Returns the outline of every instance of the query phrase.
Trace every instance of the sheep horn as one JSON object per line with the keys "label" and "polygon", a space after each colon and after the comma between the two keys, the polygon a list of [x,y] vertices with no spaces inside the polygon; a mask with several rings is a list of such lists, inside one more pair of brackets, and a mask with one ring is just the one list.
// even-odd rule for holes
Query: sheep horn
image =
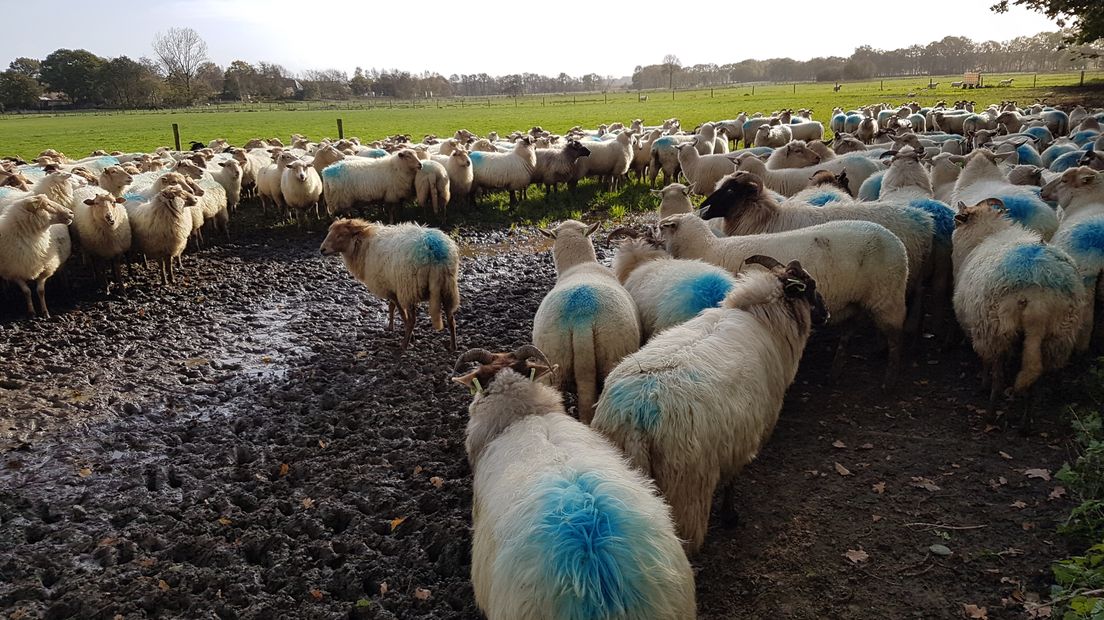
{"label": "sheep horn", "polygon": [[780,262],[772,257],[763,255],[754,255],[745,259],[745,264],[757,264],[763,266],[768,269],[771,270],[784,267]]}
{"label": "sheep horn", "polygon": [[887,157],[896,157],[899,151],[895,150],[890,150],[881,154],[880,159],[883,159]]}
{"label": "sheep horn", "polygon": [[487,364],[493,361],[494,355],[485,349],[479,348],[468,350],[459,357],[454,367],[454,372],[460,373],[466,364],[474,361],[483,364]]}
{"label": "sheep horn", "polygon": [[530,344],[520,345],[513,353],[513,356],[520,361],[524,361],[532,358],[536,358],[550,368],[553,367],[551,363],[542,351],[534,345]]}
{"label": "sheep horn", "polygon": [[624,236],[632,238],[638,238],[640,234],[639,231],[627,226],[624,226],[616,228],[607,235],[607,243],[610,243],[615,237]]}

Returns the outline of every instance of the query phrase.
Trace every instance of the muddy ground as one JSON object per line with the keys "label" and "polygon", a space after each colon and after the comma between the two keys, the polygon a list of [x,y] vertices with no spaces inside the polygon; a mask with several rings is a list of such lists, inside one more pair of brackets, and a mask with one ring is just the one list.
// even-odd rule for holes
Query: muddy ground
{"label": "muddy ground", "polygon": [[[186,256],[183,283],[165,288],[144,272],[125,294],[97,294],[77,269],[70,290],[52,288],[53,320],[21,320],[19,299],[9,292],[0,298],[0,605],[7,618],[478,618],[469,583],[470,475],[462,443],[468,393],[446,382],[453,359],[444,336],[422,328],[414,348],[402,354],[398,334],[385,331],[386,308],[349,277],[339,261],[318,256],[323,231],[304,232],[245,219],[232,240]],[[1025,618],[1023,600],[1047,591],[1050,561],[1069,554],[1054,528],[1070,506],[1052,475],[1067,456],[1066,424],[1044,413],[1030,437],[983,422],[975,359],[968,349],[939,352],[930,338],[921,343],[895,392],[877,389],[884,364],[872,339],[856,338],[844,378],[834,383],[826,377],[835,337],[830,329],[812,339],[772,440],[739,480],[740,524],[725,529],[715,521],[703,552],[693,560],[702,618],[961,618],[964,603],[986,607],[990,618]],[[527,232],[465,231],[459,345],[501,348],[528,342],[534,311],[555,278],[550,256]]]}

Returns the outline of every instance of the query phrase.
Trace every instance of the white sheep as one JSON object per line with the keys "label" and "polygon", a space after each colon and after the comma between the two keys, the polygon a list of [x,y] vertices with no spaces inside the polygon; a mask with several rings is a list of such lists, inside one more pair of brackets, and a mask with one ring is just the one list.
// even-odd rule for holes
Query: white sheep
{"label": "white sheep", "polygon": [[208,166],[207,171],[211,178],[223,188],[226,196],[226,205],[229,212],[234,212],[240,200],[242,190],[243,170],[241,163],[234,158],[217,161],[214,166]]}
{"label": "white sheep", "polygon": [[799,140],[807,142],[823,139],[824,133],[824,125],[818,121],[806,120],[796,122],[793,119],[788,126],[793,140]]}
{"label": "white sheep", "polygon": [[[521,620],[615,618],[626,620],[682,620],[696,617],[693,572],[675,534],[669,510],[648,478],[627,464],[619,451],[599,434],[566,415],[560,393],[536,380],[555,369],[538,349],[526,344],[513,353],[494,354],[482,349],[470,350],[457,360],[455,381],[472,391],[465,445],[473,476],[471,579],[477,606],[489,620]],[[474,361],[478,366],[468,372],[466,366]]]}
{"label": "white sheep", "polygon": [[654,188],[659,173],[663,171],[663,185],[667,185],[676,182],[680,169],[678,145],[692,141],[693,136],[685,135],[668,135],[655,139],[651,144],[651,157],[648,169],[649,184]]}
{"label": "white sheep", "polygon": [[[804,168],[820,164],[823,158],[804,141],[800,140],[794,140],[781,147],[777,148],[771,153],[766,162],[766,168],[773,169]],[[827,150],[822,143],[818,143]],[[834,159],[834,155],[827,159]]]}
{"label": "white sheep", "polygon": [[[704,220],[694,214],[683,214],[661,219],[660,228],[669,252],[676,258],[699,259],[738,273],[748,257],[769,252],[786,260],[799,260],[813,275],[829,307],[833,309],[833,323],[840,323],[860,313],[868,314],[889,344],[889,362],[885,376],[886,383],[893,381],[899,368],[903,328],[906,316],[906,283],[908,279],[907,253],[901,240],[879,224],[861,221],[831,222],[807,228],[779,233],[716,238]],[[832,369],[833,377],[842,372],[848,332],[840,342]]]}
{"label": "white sheep", "polygon": [[28,316],[36,316],[35,307],[28,282],[32,281],[36,283],[40,314],[46,318],[50,316],[45,297],[45,282],[68,257],[70,251],[67,227],[73,220],[72,211],[43,194],[33,194],[15,200],[0,212],[0,279],[14,282],[24,294]]}
{"label": "white sheep", "polygon": [[73,209],[74,217],[72,227],[81,249],[90,260],[95,271],[99,276],[98,263],[104,261],[111,265],[116,284],[122,285],[120,264],[123,257],[131,248],[132,236],[128,214],[123,205],[125,199],[102,191],[80,201]]}
{"label": "white sheep", "polygon": [[517,205],[520,199],[526,197],[526,191],[531,182],[537,159],[536,150],[533,145],[533,139],[529,136],[524,136],[517,141],[510,152],[469,152],[473,170],[473,190],[497,190],[504,189],[508,191],[511,206]]}
{"label": "white sheep", "polygon": [[784,124],[776,125],[769,125],[765,124],[759,126],[756,131],[754,141],[754,146],[762,146],[776,148],[783,146],[793,140],[793,136],[789,126]]}
{"label": "white sheep", "polygon": [[1064,215],[1052,240],[1053,245],[1067,253],[1074,261],[1086,289],[1086,297],[1082,315],[1082,328],[1077,339],[1077,351],[1089,350],[1091,344],[1099,348],[1104,332],[1104,318],[1098,315],[1097,306],[1104,302],[1104,175],[1088,167],[1084,166],[1068,170],[1043,188],[1041,198],[1058,203]]}
{"label": "white sheep", "polygon": [[660,219],[677,214],[693,212],[694,207],[689,197],[690,192],[690,188],[685,185],[678,183],[672,183],[659,190],[650,190],[651,194],[660,198],[660,203],[658,209]]}
{"label": "white sheep", "polygon": [[645,341],[663,330],[691,319],[704,309],[716,307],[732,288],[736,278],[723,268],[697,260],[683,260],[671,258],[666,252],[662,243],[649,234],[643,238],[632,228],[620,228],[609,234],[610,238],[620,234],[632,237],[619,245],[612,264],[615,275],[632,297],[638,310],[642,335]]}
{"label": "white sheep", "polygon": [[288,152],[278,151],[273,154],[272,161],[268,163],[257,171],[256,183],[257,191],[262,207],[262,211],[266,211],[268,203],[278,210],[284,210],[284,203],[280,187],[284,170],[288,164],[298,160],[296,156]]}
{"label": "white sheep", "polygon": [[711,193],[722,178],[736,169],[736,162],[726,154],[710,155],[700,155],[695,146],[695,141],[685,143],[677,146],[680,167],[687,180],[691,191],[697,194],[704,195]]}
{"label": "white sheep", "polygon": [[604,181],[608,190],[615,191],[620,188],[627,177],[629,167],[633,160],[634,146],[638,143],[635,135],[627,131],[620,133],[612,140],[598,142],[589,140],[582,143],[590,152],[588,156],[578,162],[579,173],[585,176],[594,176]]}
{"label": "white sheep", "polygon": [[451,198],[450,193],[450,179],[444,165],[432,160],[423,160],[421,167],[415,175],[415,189],[417,202],[423,209],[431,208],[435,216],[439,214],[443,223],[446,216],[445,210]]}
{"label": "white sheep", "polygon": [[374,295],[388,301],[389,315],[388,330],[393,329],[395,310],[399,310],[405,333],[402,349],[406,349],[410,344],[417,319],[417,305],[428,298],[430,320],[434,329],[440,331],[447,325],[450,336],[450,350],[456,350],[455,314],[460,302],[458,286],[459,249],[455,242],[439,230],[408,223],[389,226],[357,219],[339,219],[330,226],[328,234],[321,246],[321,253],[325,256],[340,254],[348,271]]}
{"label": "white sheep", "polygon": [[433,156],[432,160],[444,165],[449,181],[449,191],[451,200],[458,203],[469,200],[474,179],[474,173],[471,159],[467,151],[461,148],[455,148],[446,156]]}
{"label": "white sheep", "polygon": [[1007,218],[999,200],[986,200],[972,207],[960,202],[953,239],[953,255],[955,278],[954,309],[959,322],[984,365],[984,383],[990,387],[990,408],[994,408],[1005,389],[1005,366],[1017,356],[1014,347],[1019,348],[1020,368],[1013,385],[1014,395],[1023,395],[1045,371],[1060,369],[1068,361],[1081,326],[1085,290],[1073,260],[1063,251],[1043,243],[1038,233],[1027,229]]}
{"label": "white sheep", "polygon": [[297,160],[286,165],[282,173],[280,184],[280,191],[284,204],[294,217],[297,223],[306,218],[306,212],[312,208],[317,211],[322,192],[322,180],[315,168],[306,162]]}
{"label": "white sheep", "polygon": [[[198,205],[203,211],[205,221],[210,221],[215,230],[222,231],[229,240],[229,215],[227,193],[223,186],[208,172],[206,168],[202,168],[187,160],[183,160],[176,163],[173,167],[173,171],[183,174],[193,180],[198,187],[202,189],[202,193],[194,193],[199,200]],[[278,187],[275,193],[280,194]]]}
{"label": "white sheep", "polygon": [[[714,492],[719,483],[727,485],[759,453],[777,422],[787,388],[792,383],[813,325],[823,324],[829,313],[813,279],[797,260],[784,267],[766,256],[749,256],[748,262],[766,265],[771,272],[750,271],[741,275],[719,308],[705,310],[695,318],[664,331],[610,372],[592,426],[624,451],[633,465],[654,480],[672,508],[677,532],[691,554],[700,550],[705,538]],[[726,492],[725,513],[732,510],[732,496]]]}
{"label": "white sheep", "polygon": [[1059,227],[1056,211],[1038,197],[1038,188],[1014,185],[1009,181],[1004,171],[998,166],[998,162],[1010,157],[1013,153],[996,154],[984,148],[974,151],[964,158],[950,156],[951,161],[957,159],[965,164],[955,183],[951,198],[952,203],[964,202],[968,205],[976,205],[989,198],[997,198],[1002,202],[1010,217],[1022,225],[1039,233],[1044,240],[1049,240]]}
{"label": "white sheep", "polygon": [[565,220],[552,231],[540,229],[542,233],[554,240],[553,255],[557,273],[557,282],[542,301],[533,320],[533,342],[562,370],[557,376],[560,389],[575,391],[578,397],[578,414],[581,421],[589,423],[605,376],[626,355],[638,349],[641,341],[639,320],[633,300],[608,267],[598,263],[590,236],[598,227],[597,223],[589,227],[575,220]]}
{"label": "white sheep", "polygon": [[394,220],[393,207],[414,196],[414,178],[422,164],[413,150],[404,149],[382,158],[348,158],[329,165],[322,170],[323,192],[326,200],[328,213],[332,216],[346,212],[359,203],[373,203],[382,202],[388,205],[392,221]]}
{"label": "white sheep", "polygon": [[178,257],[183,253],[192,230],[193,217],[187,207],[198,205],[198,198],[176,185],[163,189],[147,202],[132,208],[128,205],[127,211],[130,224],[133,247],[148,259],[154,259],[158,264],[161,283],[175,283],[174,267],[172,259]]}
{"label": "white sheep", "polygon": [[864,181],[873,174],[881,169],[881,165],[867,157],[856,155],[836,158],[811,167],[772,170],[768,168],[763,160],[750,153],[744,153],[733,156],[739,169],[756,174],[764,181],[767,187],[785,196],[792,196],[809,185],[814,174],[820,170],[826,170],[834,174],[846,172],[851,195],[857,195]]}

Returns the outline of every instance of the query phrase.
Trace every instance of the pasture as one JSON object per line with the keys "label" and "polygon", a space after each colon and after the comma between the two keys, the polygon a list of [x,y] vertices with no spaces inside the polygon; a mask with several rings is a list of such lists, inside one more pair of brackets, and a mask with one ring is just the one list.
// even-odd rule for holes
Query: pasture
{"label": "pasture", "polygon": [[[255,136],[287,136],[295,131],[316,138],[337,135],[336,119],[343,119],[345,135],[371,139],[399,133],[411,134],[416,141],[426,134],[449,135],[461,126],[482,135],[492,130],[504,133],[538,124],[551,131],[562,132],[574,125],[593,126],[618,120],[626,122],[639,117],[649,123],[677,116],[688,129],[706,120],[735,117],[740,111],[768,113],[779,108],[813,108],[815,120],[826,121],[833,107],[852,107],[882,100],[897,103],[913,99],[926,106],[939,100],[971,99],[982,106],[1003,100],[1030,102],[1060,87],[1077,86],[1080,73],[1045,74],[986,74],[984,83],[996,85],[1000,79],[1015,78],[1014,86],[961,90],[949,85],[962,76],[943,76],[931,78],[940,85],[929,90],[926,76],[846,83],[835,93],[831,83],[763,84],[701,90],[644,92],[648,101],[641,101],[637,93],[557,95],[505,97],[349,102],[304,102],[284,104],[222,105],[171,111],[81,112],[0,116],[0,154],[31,157],[48,147],[76,156],[98,149],[133,151],[173,144],[172,123],[179,125],[184,148],[192,140],[206,142],[218,136],[239,144]],[[1086,85],[1103,83],[1104,74],[1085,73]]]}

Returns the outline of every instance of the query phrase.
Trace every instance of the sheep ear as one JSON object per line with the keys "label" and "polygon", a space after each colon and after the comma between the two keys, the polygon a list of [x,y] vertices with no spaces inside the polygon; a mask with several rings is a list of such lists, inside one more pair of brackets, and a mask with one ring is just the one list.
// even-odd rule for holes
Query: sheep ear
{"label": "sheep ear", "polygon": [[585,236],[589,237],[595,232],[596,232],[602,222],[596,222],[590,226],[586,231]]}
{"label": "sheep ear", "polygon": [[994,209],[1003,214],[1007,211],[1006,207],[1003,201],[998,198],[992,197],[984,200],[982,203],[993,208]]}
{"label": "sheep ear", "polygon": [[683,195],[689,196],[692,190],[693,189],[689,186],[685,186],[681,191]]}
{"label": "sheep ear", "polygon": [[477,377],[478,369],[476,369],[464,375],[451,377],[451,381],[463,386],[469,390],[473,395],[482,390],[482,388]]}
{"label": "sheep ear", "polygon": [[538,231],[542,234],[552,239],[556,239],[556,234],[553,232],[542,228],[538,228]]}
{"label": "sheep ear", "polygon": [[92,198],[88,198],[83,201],[84,204],[90,206],[94,204],[95,200]]}

